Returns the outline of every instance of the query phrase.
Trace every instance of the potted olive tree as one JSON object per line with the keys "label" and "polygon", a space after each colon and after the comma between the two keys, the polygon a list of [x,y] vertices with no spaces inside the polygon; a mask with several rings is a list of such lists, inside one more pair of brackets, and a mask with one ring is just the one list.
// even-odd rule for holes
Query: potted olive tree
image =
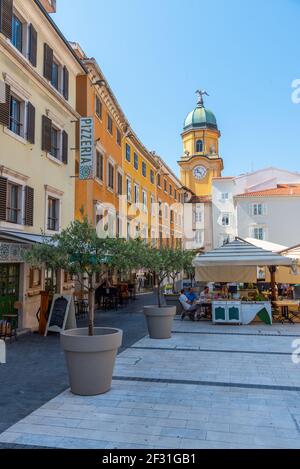
{"label": "potted olive tree", "polygon": [[54,236],[51,240],[39,245],[34,245],[31,250],[27,252],[25,260],[32,265],[40,265],[46,263],[51,266],[62,269],[74,276],[88,295],[89,304],[88,327],[84,328],[62,331],[61,336],[61,345],[64,350],[68,369],[71,389],[74,394],[85,395],[93,395],[105,393],[110,389],[117,350],[121,346],[123,333],[120,329],[99,327],[94,326],[96,275],[104,276],[108,268],[118,267],[118,263],[124,263],[124,250],[127,258],[134,249],[129,247],[124,240],[108,238],[99,238],[94,227],[85,219],[81,221],[74,221],[59,234]]}
{"label": "potted olive tree", "polygon": [[176,291],[175,282],[179,274],[187,271],[191,268],[193,257],[194,259],[194,252],[180,249],[175,250],[170,252],[171,260],[172,260],[171,265],[171,269],[174,269],[169,272],[169,276],[172,280],[172,293],[165,293],[164,296],[167,306],[176,306],[176,313],[179,314],[183,311],[179,301],[179,293],[180,292]]}
{"label": "potted olive tree", "polygon": [[171,332],[173,320],[176,313],[176,306],[164,306],[162,303],[161,292],[164,281],[169,277],[171,272],[180,272],[183,265],[183,251],[179,250],[175,250],[165,247],[155,248],[151,247],[147,247],[144,258],[144,267],[150,271],[156,280],[157,305],[144,307],[144,312],[147,322],[149,334],[152,339],[167,339],[171,337]]}

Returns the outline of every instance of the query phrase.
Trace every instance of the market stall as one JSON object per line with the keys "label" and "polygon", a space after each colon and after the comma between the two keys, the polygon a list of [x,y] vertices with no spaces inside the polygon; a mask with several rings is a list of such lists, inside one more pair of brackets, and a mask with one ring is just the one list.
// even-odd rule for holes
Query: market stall
{"label": "market stall", "polygon": [[[236,238],[233,242],[224,245],[203,255],[197,255],[193,262],[196,269],[196,280],[202,282],[239,283],[248,283],[257,284],[258,267],[266,267],[270,273],[272,296],[272,300],[276,300],[276,271],[279,266],[286,269],[288,273],[295,274],[297,269],[297,260],[292,258],[281,255],[254,245],[240,238]],[[266,301],[265,298],[258,294],[253,296],[252,301],[244,297],[238,291],[233,295],[229,294],[225,295],[213,295],[212,300],[212,317],[214,323],[227,323],[250,324],[257,316],[263,321],[268,324],[272,323],[271,301]]]}

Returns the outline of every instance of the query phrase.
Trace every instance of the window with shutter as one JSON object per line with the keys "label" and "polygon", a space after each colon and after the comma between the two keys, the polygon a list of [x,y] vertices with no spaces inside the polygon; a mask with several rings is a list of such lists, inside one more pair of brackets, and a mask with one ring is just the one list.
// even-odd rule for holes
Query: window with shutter
{"label": "window with shutter", "polygon": [[49,81],[51,81],[52,77],[53,56],[53,51],[45,42],[44,47],[44,77]]}
{"label": "window with shutter", "polygon": [[4,104],[0,99],[0,124],[5,125],[3,126],[9,127],[10,117],[10,86],[6,84],[5,87],[5,100]]}
{"label": "window with shutter", "polygon": [[0,220],[5,221],[6,221],[6,215],[7,197],[7,188],[8,182],[6,178],[2,177],[0,177]]}
{"label": "window with shutter", "polygon": [[33,26],[34,25],[30,24],[29,29],[29,60],[34,67],[38,66],[37,65],[37,32]]}
{"label": "window with shutter", "polygon": [[27,140],[32,144],[36,143],[35,142],[35,107],[29,102],[28,101],[27,110]]}
{"label": "window with shutter", "polygon": [[64,130],[62,133],[62,161],[64,164],[68,164],[68,135]]}
{"label": "window with shutter", "polygon": [[42,150],[47,152],[50,153],[51,151],[51,137],[52,121],[46,116],[42,116]]}
{"label": "window with shutter", "polygon": [[70,99],[69,98],[69,74],[68,70],[64,65],[63,72],[63,95],[66,100]]}
{"label": "window with shutter", "polygon": [[12,38],[12,28],[13,6],[13,0],[0,0],[0,32],[2,32],[7,38],[11,40]]}
{"label": "window with shutter", "polygon": [[28,226],[33,226],[34,202],[34,189],[30,187],[26,186],[25,187],[25,225]]}

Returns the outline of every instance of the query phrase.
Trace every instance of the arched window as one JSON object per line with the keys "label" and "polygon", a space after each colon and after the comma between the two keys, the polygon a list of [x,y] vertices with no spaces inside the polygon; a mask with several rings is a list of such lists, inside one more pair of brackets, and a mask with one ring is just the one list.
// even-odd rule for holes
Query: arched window
{"label": "arched window", "polygon": [[204,152],[203,151],[203,141],[201,140],[197,140],[196,143],[196,153]]}

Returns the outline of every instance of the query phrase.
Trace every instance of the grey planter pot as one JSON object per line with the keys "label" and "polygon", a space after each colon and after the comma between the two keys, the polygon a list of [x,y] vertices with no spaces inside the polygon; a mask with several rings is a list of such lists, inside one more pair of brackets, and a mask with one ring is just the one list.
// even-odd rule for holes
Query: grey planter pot
{"label": "grey planter pot", "polygon": [[157,306],[144,306],[144,314],[146,318],[148,329],[149,335],[151,339],[167,339],[171,338],[171,333],[173,320],[176,313],[176,307],[172,306],[164,306],[160,308]]}
{"label": "grey planter pot", "polygon": [[68,330],[61,333],[61,344],[65,354],[71,390],[75,394],[86,396],[96,395],[106,393],[111,387],[112,378],[117,352],[122,343],[123,331],[115,328],[106,328],[96,327],[94,330],[94,336],[88,336],[88,328]]}

